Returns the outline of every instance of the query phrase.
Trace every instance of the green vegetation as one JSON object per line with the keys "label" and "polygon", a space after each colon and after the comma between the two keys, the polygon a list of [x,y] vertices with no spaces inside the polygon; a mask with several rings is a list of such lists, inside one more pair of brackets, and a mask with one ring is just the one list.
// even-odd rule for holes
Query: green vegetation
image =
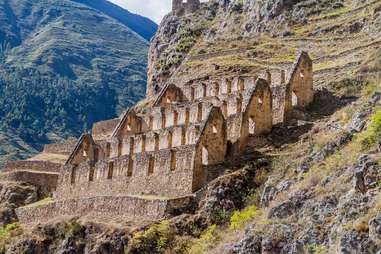
{"label": "green vegetation", "polygon": [[311,20],[321,19],[325,19],[332,18],[342,15],[346,14],[351,11],[352,11],[352,8],[348,6],[343,6],[345,7],[338,8],[323,14]]}
{"label": "green vegetation", "polygon": [[311,244],[307,244],[309,245],[304,246],[304,249],[306,253],[313,254],[324,254],[328,252],[327,248],[323,245]]}
{"label": "green vegetation", "polygon": [[164,220],[159,223],[152,226],[146,230],[141,232],[136,233],[131,241],[129,248],[133,249],[144,250],[150,250],[155,249],[159,252],[165,250],[174,238],[174,232],[170,227],[169,220]]}
{"label": "green vegetation", "polygon": [[186,253],[191,254],[198,254],[207,252],[208,249],[212,247],[221,240],[221,236],[217,233],[217,227],[214,223],[213,225],[209,226],[201,235],[199,238],[191,242],[188,246],[187,251]]}
{"label": "green vegetation", "polygon": [[46,198],[45,198],[37,202],[24,206],[23,208],[29,208],[36,207],[48,204],[54,202],[53,198],[49,197],[48,197]]}
{"label": "green vegetation", "polygon": [[71,220],[67,222],[66,223],[66,232],[71,236],[79,236],[84,234],[85,229],[86,228],[77,221],[75,220]]}
{"label": "green vegetation", "polygon": [[241,211],[237,211],[232,214],[230,221],[230,229],[232,229],[234,230],[243,228],[246,224],[248,222],[254,218],[258,215],[258,211],[256,206],[254,205],[252,205],[245,208],[245,209]]}
{"label": "green vegetation", "polygon": [[6,251],[6,247],[14,236],[17,235],[21,234],[22,230],[21,226],[17,223],[12,223],[14,224],[9,224],[4,227],[0,229],[0,253],[5,253]]}
{"label": "green vegetation", "polygon": [[371,118],[371,122],[366,131],[359,135],[358,139],[361,145],[364,150],[370,149],[371,147],[375,145],[377,140],[381,139],[381,110],[378,110]]}
{"label": "green vegetation", "polygon": [[5,226],[6,227],[0,229],[0,239],[2,240],[9,237],[11,235],[12,231],[14,231],[20,228],[20,224],[16,223],[12,223],[14,224],[9,224]]}

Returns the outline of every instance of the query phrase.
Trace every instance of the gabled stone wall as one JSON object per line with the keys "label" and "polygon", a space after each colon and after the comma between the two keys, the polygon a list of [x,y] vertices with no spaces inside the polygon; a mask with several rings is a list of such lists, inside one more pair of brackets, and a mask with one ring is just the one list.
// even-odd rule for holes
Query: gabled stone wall
{"label": "gabled stone wall", "polygon": [[5,171],[10,171],[25,170],[32,171],[51,172],[59,172],[61,169],[62,165],[60,164],[47,161],[40,161],[24,160],[22,161],[10,161],[6,163],[4,172]]}
{"label": "gabled stone wall", "polygon": [[77,142],[77,140],[73,139],[75,140],[69,140],[65,142],[52,144],[46,144],[44,147],[43,152],[45,153],[60,154],[67,155],[71,153],[75,146]]}
{"label": "gabled stone wall", "polygon": [[112,134],[113,131],[120,120],[121,119],[115,118],[117,119],[113,119],[99,122],[95,123],[94,124],[92,128],[92,135],[95,140],[100,140],[109,138]]}

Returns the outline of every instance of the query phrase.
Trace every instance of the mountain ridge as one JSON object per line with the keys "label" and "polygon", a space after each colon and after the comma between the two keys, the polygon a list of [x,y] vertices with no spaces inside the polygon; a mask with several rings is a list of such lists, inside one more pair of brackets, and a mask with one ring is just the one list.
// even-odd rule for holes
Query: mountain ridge
{"label": "mountain ridge", "polygon": [[[31,151],[41,150],[43,144],[57,141],[70,136],[77,136],[82,132],[90,128],[93,122],[115,117],[127,107],[136,103],[145,93],[147,51],[150,39],[157,27],[155,23],[146,18],[131,13],[107,1],[102,0],[92,1],[71,1],[43,0],[37,1],[19,0],[3,0],[0,4],[0,81],[0,128],[4,131],[17,136],[13,145],[18,148],[19,139],[26,141],[28,147],[32,147]],[[9,139],[5,148],[0,147],[0,151],[13,151],[14,155],[1,157],[0,161],[4,162],[6,157],[10,159],[25,159],[25,151],[16,154],[19,149],[9,148]],[[103,102],[102,105],[89,102],[94,99]],[[58,114],[62,116],[61,120],[57,119]]]}

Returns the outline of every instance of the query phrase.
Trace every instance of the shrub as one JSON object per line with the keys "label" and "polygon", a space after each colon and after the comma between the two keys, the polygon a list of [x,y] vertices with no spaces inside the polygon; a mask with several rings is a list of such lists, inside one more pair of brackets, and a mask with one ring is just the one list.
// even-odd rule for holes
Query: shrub
{"label": "shrub", "polygon": [[12,231],[14,231],[20,228],[20,224],[16,223],[11,223],[13,224],[9,224],[5,226],[6,227],[0,229],[0,239],[2,240],[7,238],[11,235]]}
{"label": "shrub", "polygon": [[230,220],[230,229],[232,229],[234,230],[242,228],[246,223],[255,217],[258,213],[257,207],[254,205],[250,205],[252,206],[249,206],[243,210],[234,212]]}
{"label": "shrub", "polygon": [[312,244],[308,244],[304,246],[304,249],[306,253],[313,254],[323,254],[328,252],[326,247],[324,245]]}
{"label": "shrub", "polygon": [[12,238],[13,237],[17,234],[16,232],[21,230],[20,224],[18,223],[11,223],[13,224],[9,224],[4,227],[0,229],[0,253],[5,253],[6,251],[6,247],[10,242]]}
{"label": "shrub", "polygon": [[49,197],[47,197],[34,203],[29,204],[23,207],[26,208],[37,207],[48,204],[54,202],[53,198]]}
{"label": "shrub", "polygon": [[199,239],[197,239],[190,243],[187,249],[187,253],[192,254],[197,254],[204,253],[210,248],[219,242],[221,239],[220,235],[217,232],[217,227],[214,223],[213,225],[209,226],[201,235]]}
{"label": "shrub", "polygon": [[378,110],[371,118],[371,122],[367,130],[358,137],[358,139],[360,143],[363,150],[366,150],[371,148],[376,143],[377,139],[381,138],[381,110]]}
{"label": "shrub", "polygon": [[69,220],[71,221],[66,222],[67,232],[72,236],[79,236],[83,235],[85,231],[85,227],[78,222],[79,221],[73,220]]}
{"label": "shrub", "polygon": [[131,253],[148,252],[152,252],[152,250],[159,252],[163,252],[167,248],[174,237],[174,233],[170,226],[169,220],[164,220],[159,223],[152,226],[145,231],[136,233],[133,238],[131,244],[130,248],[132,249]]}

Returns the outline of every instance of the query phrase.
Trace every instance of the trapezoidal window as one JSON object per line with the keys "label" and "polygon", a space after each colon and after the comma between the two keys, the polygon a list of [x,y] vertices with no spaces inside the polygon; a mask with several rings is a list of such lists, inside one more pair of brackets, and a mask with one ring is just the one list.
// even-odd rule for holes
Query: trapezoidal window
{"label": "trapezoidal window", "polygon": [[127,176],[130,177],[131,177],[133,173],[133,169],[134,161],[130,158],[128,163]]}
{"label": "trapezoidal window", "polygon": [[298,98],[295,92],[293,90],[292,95],[292,105],[293,107],[298,105]]}
{"label": "trapezoidal window", "polygon": [[223,113],[223,114],[226,118],[228,115],[228,109],[227,102],[225,101],[223,101],[222,109]]}
{"label": "trapezoidal window", "polygon": [[155,165],[153,164],[155,164],[155,160],[154,156],[151,155],[149,159],[148,171],[148,175],[152,175],[154,173],[154,169]]}
{"label": "trapezoidal window", "polygon": [[130,154],[132,155],[134,152],[134,139],[132,136],[130,139]]}
{"label": "trapezoidal window", "polygon": [[241,112],[242,108],[242,99],[241,98],[237,98],[236,101],[236,113],[239,114]]}
{"label": "trapezoidal window", "polygon": [[195,98],[195,88],[193,87],[192,86],[190,92],[191,90],[191,100],[192,102]]}
{"label": "trapezoidal window", "polygon": [[200,103],[198,104],[197,115],[197,122],[201,122],[202,121],[203,109],[202,103]]}
{"label": "trapezoidal window", "polygon": [[100,149],[96,148],[94,150],[94,160],[96,163],[99,159],[99,150]]}
{"label": "trapezoidal window", "polygon": [[218,83],[216,83],[215,86],[215,96],[218,96],[220,91],[220,88]]}
{"label": "trapezoidal window", "polygon": [[121,156],[122,154],[122,148],[123,144],[122,140],[118,140],[118,156]]}
{"label": "trapezoidal window", "polygon": [[107,143],[106,146],[106,157],[109,158],[110,157],[110,153],[111,147],[110,143]]}
{"label": "trapezoidal window", "polygon": [[203,146],[202,147],[202,165],[206,166],[207,165],[209,164],[209,153],[207,149]]}
{"label": "trapezoidal window", "polygon": [[94,177],[95,169],[92,165],[92,167],[90,167],[89,176],[89,182],[90,182],[94,181]]}
{"label": "trapezoidal window", "polygon": [[184,128],[181,128],[181,145],[185,145],[186,143],[186,132]]}
{"label": "trapezoidal window", "polygon": [[230,80],[227,80],[226,83],[227,94],[230,94],[232,90],[231,88],[232,84]]}
{"label": "trapezoidal window", "polygon": [[74,185],[76,182],[77,166],[74,166],[72,169],[70,183],[71,181],[71,185]]}
{"label": "trapezoidal window", "polygon": [[176,110],[173,112],[173,120],[174,126],[177,126],[178,122],[178,118],[179,114]]}
{"label": "trapezoidal window", "polygon": [[189,123],[190,116],[190,112],[189,108],[186,108],[185,113],[185,125],[188,125]]}
{"label": "trapezoidal window", "polygon": [[166,116],[165,112],[162,112],[161,118],[162,122],[161,127],[163,130],[166,126]]}
{"label": "trapezoidal window", "polygon": [[154,150],[157,151],[159,150],[159,135],[155,133],[154,136]]}
{"label": "trapezoidal window", "polygon": [[249,134],[251,135],[255,134],[255,121],[253,116],[250,116],[249,119]]}
{"label": "trapezoidal window", "polygon": [[108,172],[107,179],[112,179],[113,175],[114,167],[114,162],[109,162],[108,167]]}
{"label": "trapezoidal window", "polygon": [[214,125],[213,124],[212,129],[213,134],[217,134],[218,132],[216,125]]}
{"label": "trapezoidal window", "polygon": [[206,97],[207,95],[207,88],[205,84],[202,84],[202,97]]}
{"label": "trapezoidal window", "polygon": [[146,148],[146,135],[142,135],[141,139],[142,137],[141,144],[141,151],[144,152],[145,152]]}
{"label": "trapezoidal window", "polygon": [[170,130],[167,135],[167,141],[168,147],[166,148],[172,148],[173,134]]}
{"label": "trapezoidal window", "polygon": [[153,118],[151,115],[149,118],[149,130],[152,130],[153,128]]}
{"label": "trapezoidal window", "polygon": [[176,153],[175,151],[171,151],[170,162],[170,169],[171,171],[175,171],[176,169]]}

